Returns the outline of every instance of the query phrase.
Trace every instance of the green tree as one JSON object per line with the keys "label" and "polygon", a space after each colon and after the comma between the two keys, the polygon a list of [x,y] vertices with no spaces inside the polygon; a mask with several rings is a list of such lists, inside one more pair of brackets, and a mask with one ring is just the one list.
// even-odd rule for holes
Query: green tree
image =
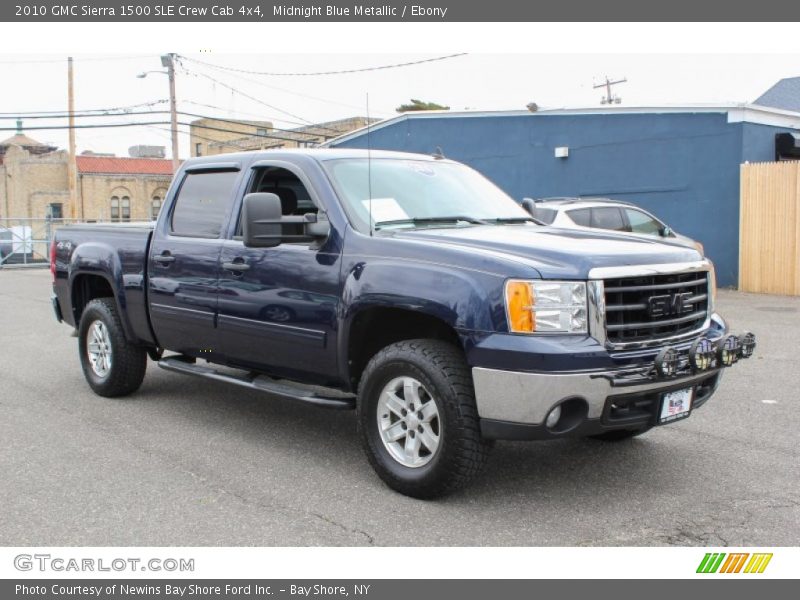
{"label": "green tree", "polygon": [[427,102],[412,98],[410,104],[403,104],[396,108],[396,112],[401,113],[405,112],[418,111],[443,110],[449,110],[451,107],[441,105],[434,102]]}

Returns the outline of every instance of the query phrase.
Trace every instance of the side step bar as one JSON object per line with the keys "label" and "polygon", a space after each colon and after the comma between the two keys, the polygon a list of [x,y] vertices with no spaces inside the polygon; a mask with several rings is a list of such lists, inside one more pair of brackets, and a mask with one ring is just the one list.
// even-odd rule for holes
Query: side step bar
{"label": "side step bar", "polygon": [[[218,370],[212,366],[208,366],[195,363],[194,359],[182,356],[169,356],[158,361],[158,365],[165,370],[202,377],[272,394],[281,397],[301,401],[328,408],[339,409],[355,409],[355,396],[334,390],[323,388],[312,389],[299,384],[289,383],[263,375],[251,374],[242,371],[238,373],[229,373]],[[330,392],[330,396],[321,394],[316,390],[325,390]]]}

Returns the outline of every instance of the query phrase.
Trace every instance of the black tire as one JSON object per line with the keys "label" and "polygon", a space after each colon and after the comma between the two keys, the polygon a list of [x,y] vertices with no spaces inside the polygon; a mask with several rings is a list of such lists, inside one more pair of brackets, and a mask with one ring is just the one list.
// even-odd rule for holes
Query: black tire
{"label": "black tire", "polygon": [[[441,341],[420,339],[400,342],[385,347],[371,359],[362,375],[358,397],[358,424],[363,447],[371,464],[377,473],[388,486],[401,493],[415,498],[428,499],[445,495],[465,486],[480,472],[487,459],[492,443],[481,436],[471,374],[460,349]],[[404,465],[392,456],[381,438],[378,421],[378,400],[385,386],[398,377],[410,377],[417,380],[428,393],[426,401],[434,401],[437,409],[438,447],[423,466],[412,467]]]}
{"label": "black tire", "polygon": [[[79,342],[79,354],[84,375],[91,389],[97,394],[104,397],[118,397],[130,394],[139,388],[145,375],[147,363],[147,354],[144,348],[132,344],[127,341],[114,301],[109,298],[91,300],[84,310],[80,321],[78,338]],[[98,320],[106,328],[110,342],[111,365],[106,374],[101,376],[94,369],[88,355],[87,344],[90,328]]]}
{"label": "black tire", "polygon": [[646,426],[638,429],[623,429],[610,431],[595,435],[589,436],[592,439],[609,442],[616,442],[626,440],[643,434],[649,431],[653,426]]}

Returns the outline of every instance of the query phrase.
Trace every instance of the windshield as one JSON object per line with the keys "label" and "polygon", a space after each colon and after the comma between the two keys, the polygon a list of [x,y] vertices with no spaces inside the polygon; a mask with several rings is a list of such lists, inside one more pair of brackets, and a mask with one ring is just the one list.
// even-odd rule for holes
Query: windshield
{"label": "windshield", "polygon": [[363,159],[339,159],[326,162],[325,166],[355,226],[362,231],[369,231],[370,210],[373,224],[377,230],[390,228],[471,224],[487,222],[523,222],[532,220],[529,214],[504,192],[476,171],[458,163],[397,159],[374,159],[370,161]]}

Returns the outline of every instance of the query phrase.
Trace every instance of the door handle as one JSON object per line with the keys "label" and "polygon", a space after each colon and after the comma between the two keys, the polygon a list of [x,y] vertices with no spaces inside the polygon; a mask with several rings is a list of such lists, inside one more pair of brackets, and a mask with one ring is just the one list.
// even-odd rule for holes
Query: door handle
{"label": "door handle", "polygon": [[175,257],[170,255],[168,251],[153,257],[154,262],[162,264],[167,264],[171,263],[175,261]]}
{"label": "door handle", "polygon": [[224,262],[222,265],[224,269],[236,272],[242,272],[246,271],[250,269],[250,265],[242,261],[236,261],[232,262]]}

